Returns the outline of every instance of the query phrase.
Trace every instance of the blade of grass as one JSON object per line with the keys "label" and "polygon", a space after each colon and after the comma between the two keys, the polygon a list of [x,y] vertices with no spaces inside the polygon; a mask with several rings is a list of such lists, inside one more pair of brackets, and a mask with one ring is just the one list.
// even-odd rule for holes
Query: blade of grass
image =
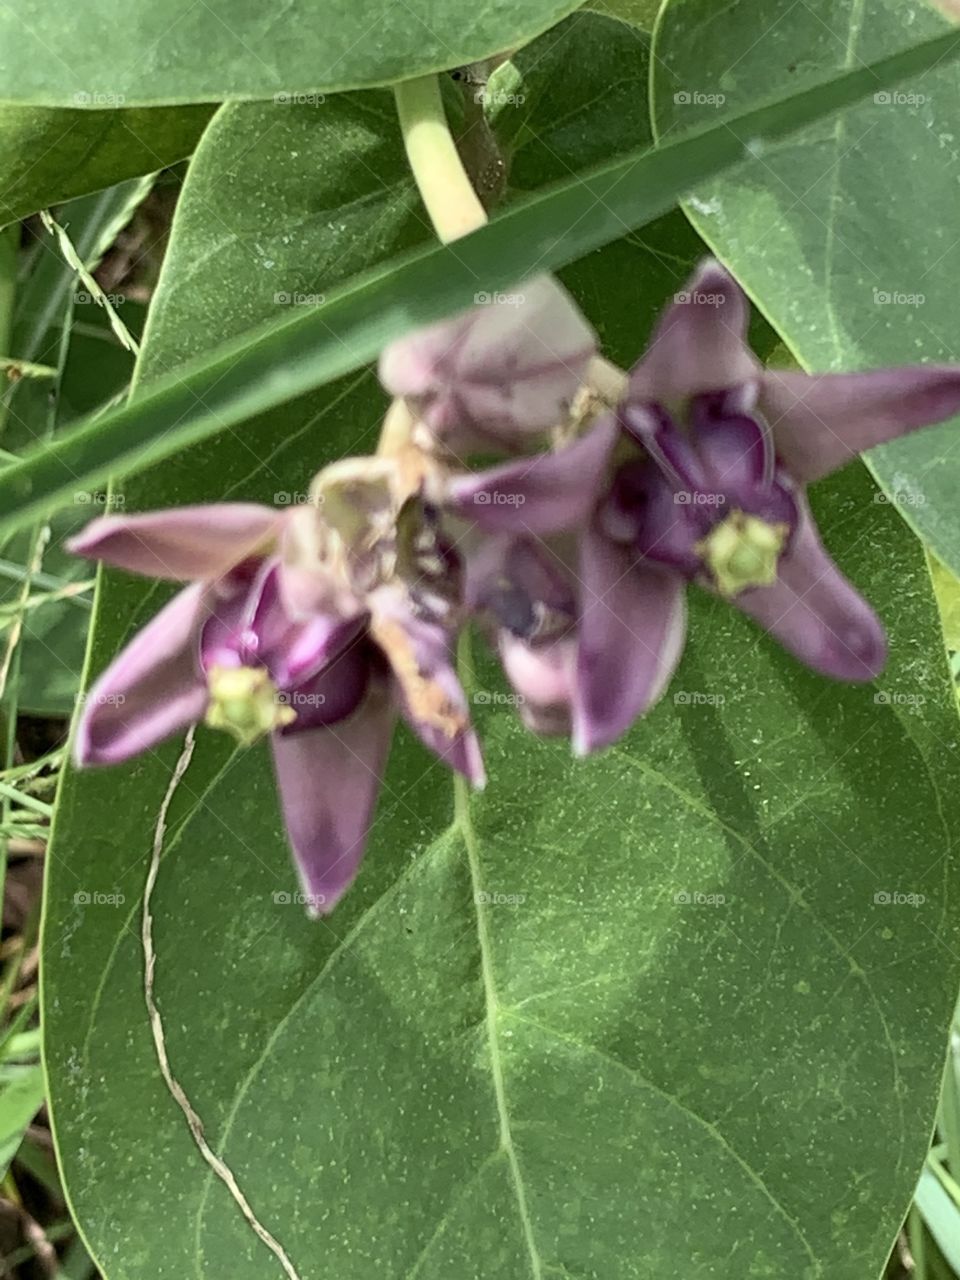
{"label": "blade of grass", "polygon": [[663,214],[695,186],[797,130],[853,104],[881,87],[923,73],[960,55],[960,32],[954,31],[701,131],[653,151],[644,149],[538,195],[452,245],[423,250],[365,276],[331,295],[325,305],[250,333],[152,384],[125,406],[78,425],[49,448],[33,450],[23,461],[0,471],[0,532],[24,525],[76,489],[103,483],[112,475],[143,469],[191,444],[365,365],[390,341],[415,326],[432,322],[471,304],[477,291],[507,288],[533,273],[562,266]]}

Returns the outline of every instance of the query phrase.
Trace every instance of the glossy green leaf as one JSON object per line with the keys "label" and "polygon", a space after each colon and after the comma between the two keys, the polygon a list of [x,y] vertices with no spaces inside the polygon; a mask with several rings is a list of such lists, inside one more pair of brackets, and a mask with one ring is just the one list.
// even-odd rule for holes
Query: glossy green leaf
{"label": "glossy green leaf", "polygon": [[[893,662],[880,690],[839,688],[803,671],[718,601],[695,598],[690,649],[670,697],[612,753],[584,764],[523,732],[479,646],[471,685],[492,779],[483,797],[469,797],[408,737],[396,743],[364,871],[330,920],[309,922],[297,900],[264,748],[242,753],[205,730],[171,807],[166,848],[154,901],[158,994],[172,1066],[264,1226],[280,1240],[302,1280],[463,1280],[665,1276],[712,1280],[718,1269],[752,1280],[860,1280],[879,1271],[916,1178],[938,1089],[939,1047],[956,988],[957,870],[951,859],[960,779],[947,750],[957,732],[926,569],[912,539],[857,465],[814,493],[826,537],[847,570],[877,600],[891,627]],[[258,1280],[283,1273],[203,1161],[160,1078],[143,1002],[139,915],[146,863],[177,743],[123,768],[66,775],[48,871],[43,1015],[54,1124],[71,1200],[107,1280],[195,1276]],[[326,292],[354,252],[374,259],[426,234],[396,150],[388,98],[344,98],[337,130],[263,140],[259,106],[225,109],[204,139],[185,189],[143,357],[145,387],[219,324],[238,332],[275,308],[273,293]],[[299,494],[322,461],[371,446],[385,402],[369,375],[298,400],[132,480],[123,493],[131,505]],[[161,590],[113,573],[103,580],[91,663],[98,670],[162,601]],[[639,344],[654,304],[638,271],[633,299],[620,294],[604,337],[615,351]],[[303,222],[302,190],[286,171],[307,162],[328,220]]]}
{"label": "glossy green leaf", "polygon": [[229,342],[154,384],[132,404],[72,430],[68,438],[0,472],[0,532],[52,506],[79,483],[91,487],[111,474],[142,468],[366,364],[395,336],[470,304],[477,291],[509,287],[531,270],[560,267],[665,213],[698,176],[717,174],[742,159],[747,143],[754,149],[856,101],[878,84],[890,83],[960,54],[960,34],[950,33],[880,62],[838,75],[814,88],[650,153],[632,154],[583,177],[571,179],[509,211],[455,246],[426,250],[332,292],[323,304],[308,308],[304,315]]}
{"label": "glossy green leaf", "polygon": [[[861,106],[765,152],[742,170],[735,182],[722,180],[698,190],[685,206],[694,224],[731,268],[807,368],[831,370],[957,359],[956,300],[960,277],[960,247],[946,211],[955,205],[957,145],[960,134],[960,78],[954,65],[941,65],[932,73],[910,77],[895,90],[881,85]],[[719,11],[709,0],[673,0],[663,11],[656,44],[655,105],[663,142],[673,142],[689,129],[735,116],[790,83],[800,86],[880,57],[901,45],[906,26],[920,39],[947,29],[946,21],[925,5],[879,0],[868,8],[859,0],[832,0],[819,10],[772,1],[736,0]],[[960,452],[955,421],[875,451],[869,461],[892,503],[955,572],[960,572]]]}
{"label": "glossy green leaf", "polygon": [[202,106],[167,109],[96,110],[23,108],[0,105],[0,172],[4,173],[0,202],[0,225],[139,175],[159,170],[191,154],[209,119],[212,108]]}
{"label": "glossy green leaf", "polygon": [[293,0],[276,13],[251,0],[210,0],[198,6],[190,0],[168,0],[162,7],[145,0],[100,0],[95,21],[68,0],[53,0],[29,13],[5,5],[0,12],[0,96],[8,101],[80,108],[116,107],[261,98],[276,99],[278,113],[300,97],[322,101],[322,93],[388,83],[486,58],[527,42],[575,8],[571,0],[526,0],[521,6],[500,0],[449,0],[441,6],[429,0],[408,0],[402,5],[372,8],[342,0]]}
{"label": "glossy green leaf", "polygon": [[10,1163],[19,1147],[28,1126],[44,1102],[44,1080],[42,1067],[38,1062],[29,1066],[17,1067],[6,1066],[0,1078],[0,1176],[5,1177]]}

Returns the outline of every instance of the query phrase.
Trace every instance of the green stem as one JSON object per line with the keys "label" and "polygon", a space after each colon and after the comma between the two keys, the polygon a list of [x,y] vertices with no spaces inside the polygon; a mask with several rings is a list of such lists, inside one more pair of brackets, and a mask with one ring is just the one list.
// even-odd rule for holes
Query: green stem
{"label": "green stem", "polygon": [[[20,224],[18,222],[0,230],[0,357],[13,355],[12,349],[13,321],[20,239]],[[6,414],[6,396],[0,394],[0,430],[2,430]]]}
{"label": "green stem", "polygon": [[438,78],[434,74],[395,84],[395,98],[406,151],[414,178],[437,235],[442,242],[447,243],[470,233],[487,223],[487,216],[460,159],[446,119]]}

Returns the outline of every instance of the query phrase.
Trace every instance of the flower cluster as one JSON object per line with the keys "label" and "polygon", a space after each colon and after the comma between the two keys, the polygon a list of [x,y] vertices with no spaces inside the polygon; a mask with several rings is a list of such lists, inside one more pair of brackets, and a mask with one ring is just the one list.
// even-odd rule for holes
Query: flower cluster
{"label": "flower cluster", "polygon": [[[201,719],[247,745],[269,735],[286,826],[307,901],[330,911],[356,877],[396,719],[402,717],[433,755],[481,787],[484,767],[452,656],[457,634],[468,619],[476,621],[496,648],[526,725],[537,734],[570,734],[578,755],[610,745],[661,696],[685,642],[685,590],[692,581],[744,611],[808,666],[839,680],[870,681],[885,664],[882,624],[823,549],[804,488],[871,446],[960,413],[960,367],[926,366],[854,374],[814,375],[764,370],[746,344],[747,304],[734,280],[709,260],[662,318],[647,352],[611,394],[609,368],[599,391],[596,337],[567,294],[548,276],[533,280],[505,306],[484,306],[399,340],[382,355],[379,377],[394,398],[377,456],[336,462],[315,476],[308,504],[279,511],[250,504],[222,504],[95,520],[72,544],[74,552],[136,573],[186,584],[104,673],[85,702],[75,741],[80,765],[122,762]],[[477,472],[467,462],[480,450],[495,464]]]}

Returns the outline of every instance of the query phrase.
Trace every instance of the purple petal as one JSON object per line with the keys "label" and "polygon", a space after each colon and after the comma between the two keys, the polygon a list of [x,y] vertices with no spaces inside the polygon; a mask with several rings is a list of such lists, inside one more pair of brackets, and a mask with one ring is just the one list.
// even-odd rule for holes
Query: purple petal
{"label": "purple petal", "polygon": [[449,506],[453,512],[485,532],[547,535],[578,526],[588,518],[600,496],[608,462],[619,432],[615,418],[611,415],[603,419],[575,443],[553,453],[544,453],[454,480],[449,489]]}
{"label": "purple petal", "polygon": [[386,589],[371,596],[371,635],[391,665],[404,719],[426,747],[451,768],[462,774],[477,788],[485,785],[485,773],[478,741],[470,723],[467,700],[453,665],[449,637],[443,628],[415,617]]}
{"label": "purple petal", "polygon": [[274,765],[286,828],[310,914],[315,916],[331,912],[356,876],[373,819],[376,802],[396,717],[385,690],[372,687],[365,701],[352,716],[334,726],[302,732],[271,734]]}
{"label": "purple petal", "polygon": [[542,736],[564,735],[570,732],[576,671],[577,643],[573,634],[547,644],[533,645],[504,629],[498,635],[498,648],[504,670],[517,696],[521,719],[528,729]]}
{"label": "purple petal", "polygon": [[267,543],[279,530],[282,514],[268,507],[241,503],[224,503],[178,508],[129,516],[104,516],[93,521],[79,534],[68,541],[67,546],[72,553],[154,578],[184,581],[217,578]]}
{"label": "purple petal", "polygon": [[705,397],[693,405],[691,435],[707,477],[707,488],[718,492],[768,485],[773,478],[775,454],[770,432],[757,420],[747,415],[716,415],[711,412],[710,397]]}
{"label": "purple petal", "polygon": [[208,608],[208,591],[198,583],[179,592],[132,640],[86,695],[74,746],[76,762],[81,766],[118,763],[142,752],[203,717],[208,699],[207,688],[198,664],[199,633]]}
{"label": "purple petal", "polygon": [[296,713],[297,720],[282,732],[290,735],[322,726],[336,724],[353,714],[364,698],[370,684],[371,674],[377,666],[375,652],[365,636],[355,632],[322,670],[295,687],[284,692],[283,699]]}
{"label": "purple petal", "polygon": [[771,423],[777,455],[794,476],[801,481],[811,482],[842,466],[863,451],[917,429],[942,422],[960,413],[960,366],[927,365],[885,369],[860,373],[811,375],[794,372],[766,371],[760,402]]}
{"label": "purple petal", "polygon": [[676,407],[695,395],[731,387],[758,377],[759,364],[745,342],[749,313],[746,298],[731,275],[714,260],[709,259],[702,263],[692,279],[665,312],[658,325],[645,355],[630,373],[628,398],[637,401],[655,401],[670,407]]}
{"label": "purple petal", "polygon": [[382,384],[393,395],[411,398],[428,428],[449,447],[462,449],[485,440],[512,447],[530,436],[564,420],[596,350],[596,336],[568,294],[552,277],[543,275],[524,283],[515,294],[495,295],[457,317],[416,332],[390,345],[381,356],[379,371]]}
{"label": "purple petal", "polygon": [[630,549],[613,543],[593,529],[584,535],[581,556],[582,601],[574,724],[574,751],[582,756],[613,743],[659,699],[680,658],[685,634],[685,581],[678,575],[650,564]]}
{"label": "purple petal", "polygon": [[843,681],[866,682],[878,675],[885,665],[887,649],[883,626],[871,608],[842,574],[822,545],[805,498],[797,493],[798,524],[788,551],[780,561],[778,582],[770,587],[751,589],[737,596],[734,603],[776,637],[789,652],[814,670]]}

